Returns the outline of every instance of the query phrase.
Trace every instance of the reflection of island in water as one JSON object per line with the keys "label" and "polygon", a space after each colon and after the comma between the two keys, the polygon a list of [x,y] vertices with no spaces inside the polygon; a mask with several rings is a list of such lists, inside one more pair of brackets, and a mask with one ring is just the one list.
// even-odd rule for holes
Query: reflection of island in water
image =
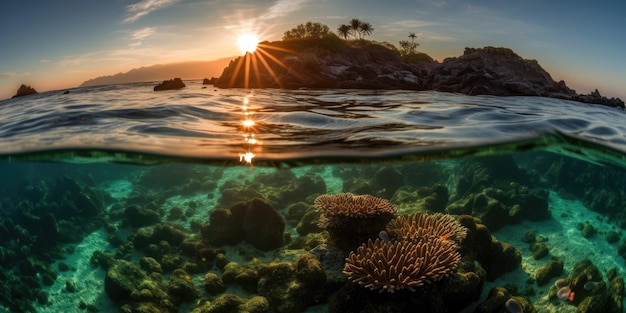
{"label": "reflection of island in water", "polygon": [[289,89],[308,88],[389,89],[430,90],[461,93],[471,95],[520,96],[541,96],[623,107],[624,103],[620,98],[604,98],[597,90],[587,95],[579,94],[567,87],[564,81],[557,82],[534,60],[525,60],[507,48],[486,47],[477,49],[467,47],[461,57],[447,58],[441,63],[434,61],[423,61],[416,63],[406,63],[398,53],[378,43],[362,40],[355,42],[338,41],[330,45],[326,42],[332,39],[304,39],[261,43],[255,53],[249,53],[232,61],[215,83],[216,88],[285,88]]}

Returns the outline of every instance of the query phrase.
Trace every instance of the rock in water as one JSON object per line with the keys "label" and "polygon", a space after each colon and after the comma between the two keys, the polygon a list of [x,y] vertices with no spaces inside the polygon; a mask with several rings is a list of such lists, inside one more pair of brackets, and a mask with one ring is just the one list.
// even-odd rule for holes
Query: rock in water
{"label": "rock in water", "polygon": [[169,90],[175,90],[184,88],[186,86],[183,82],[181,78],[175,78],[173,79],[164,81],[160,84],[154,87],[154,91]]}
{"label": "rock in water", "polygon": [[14,98],[28,95],[32,94],[36,94],[38,93],[35,89],[30,86],[29,86],[22,84],[17,91],[16,95],[15,95],[11,98]]}
{"label": "rock in water", "polygon": [[272,206],[268,201],[258,198],[254,198],[248,202],[248,209],[244,217],[242,227],[244,239],[255,247],[261,250],[266,251],[278,248],[284,244],[284,234],[285,224],[281,216]]}

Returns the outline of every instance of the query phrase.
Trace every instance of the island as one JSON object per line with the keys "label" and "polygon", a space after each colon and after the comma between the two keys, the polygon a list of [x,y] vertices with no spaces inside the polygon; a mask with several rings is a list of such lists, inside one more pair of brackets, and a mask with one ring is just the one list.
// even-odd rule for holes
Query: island
{"label": "island", "polygon": [[379,89],[428,90],[459,93],[471,95],[520,96],[536,96],[557,98],[624,108],[624,103],[621,99],[603,97],[597,89],[589,94],[580,94],[568,87],[564,81],[556,81],[534,60],[523,59],[509,48],[500,47],[466,48],[462,55],[438,62],[424,54],[418,58],[407,58],[407,56],[420,56],[415,53],[411,55],[389,43],[366,40],[362,38],[350,40],[343,39],[331,32],[306,32],[306,25],[299,25],[300,35],[294,36],[288,31],[282,41],[261,42],[256,51],[233,59],[213,85],[220,88],[273,88],[296,89],[303,88],[364,89]]}
{"label": "island", "polygon": [[38,93],[33,87],[22,84],[18,89],[16,93],[12,98],[20,97],[33,94],[37,94]]}

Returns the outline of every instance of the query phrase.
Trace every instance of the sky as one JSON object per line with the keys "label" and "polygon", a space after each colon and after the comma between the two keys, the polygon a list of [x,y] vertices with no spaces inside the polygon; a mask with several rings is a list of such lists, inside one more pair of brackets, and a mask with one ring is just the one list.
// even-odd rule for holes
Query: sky
{"label": "sky", "polygon": [[325,23],[333,31],[354,17],[370,23],[375,29],[369,39],[397,44],[401,40],[408,40],[409,33],[417,34],[418,49],[437,60],[462,55],[465,47],[497,46],[510,48],[523,58],[534,59],[558,81],[563,80],[579,93],[587,93],[597,88],[604,95],[626,99],[626,0],[577,1],[543,0],[358,0],[138,0],[1,0],[0,8],[0,99],[11,97],[22,83],[32,86],[40,92],[74,87],[91,78],[124,72],[137,67],[176,62],[212,60],[240,55],[237,45],[238,37],[249,32],[255,34],[262,40],[280,40],[285,31],[308,21]]}

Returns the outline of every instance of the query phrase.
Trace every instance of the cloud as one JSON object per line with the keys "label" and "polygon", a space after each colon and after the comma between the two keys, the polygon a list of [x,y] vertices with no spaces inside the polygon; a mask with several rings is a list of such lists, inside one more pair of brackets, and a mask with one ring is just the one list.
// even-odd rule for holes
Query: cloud
{"label": "cloud", "polygon": [[133,41],[133,42],[129,44],[129,46],[134,47],[142,45],[142,41],[146,38],[154,34],[157,28],[153,27],[145,27],[131,32],[129,38],[129,39]]}
{"label": "cloud", "polygon": [[155,10],[170,6],[180,0],[143,0],[137,3],[126,6],[126,17],[122,23],[131,23]]}
{"label": "cloud", "polygon": [[403,20],[395,21],[387,24],[382,27],[396,29],[416,29],[428,26],[431,26],[439,24],[441,23],[439,23],[424,21],[412,19],[405,19]]}
{"label": "cloud", "polygon": [[133,40],[139,41],[144,39],[148,37],[154,33],[156,29],[155,27],[146,27],[133,31],[131,34],[130,38]]}
{"label": "cloud", "polygon": [[74,66],[87,62],[92,62],[96,53],[87,53],[82,55],[76,56],[67,56],[55,63],[58,65],[63,67],[68,66]]}
{"label": "cloud", "polygon": [[6,71],[1,73],[0,72],[0,77],[3,78],[9,78],[26,76],[30,76],[31,74],[31,72],[22,72],[10,71]]}
{"label": "cloud", "polygon": [[43,63],[49,63],[52,61],[48,59],[42,59],[38,62]]}
{"label": "cloud", "polygon": [[260,20],[265,20],[272,19],[287,15],[301,8],[303,4],[307,2],[306,0],[277,0],[267,11],[267,12],[259,17]]}
{"label": "cloud", "polygon": [[431,41],[448,42],[452,42],[458,40],[458,39],[452,36],[445,35],[431,34],[421,34],[421,33],[418,35],[418,39],[423,39],[427,41]]}

